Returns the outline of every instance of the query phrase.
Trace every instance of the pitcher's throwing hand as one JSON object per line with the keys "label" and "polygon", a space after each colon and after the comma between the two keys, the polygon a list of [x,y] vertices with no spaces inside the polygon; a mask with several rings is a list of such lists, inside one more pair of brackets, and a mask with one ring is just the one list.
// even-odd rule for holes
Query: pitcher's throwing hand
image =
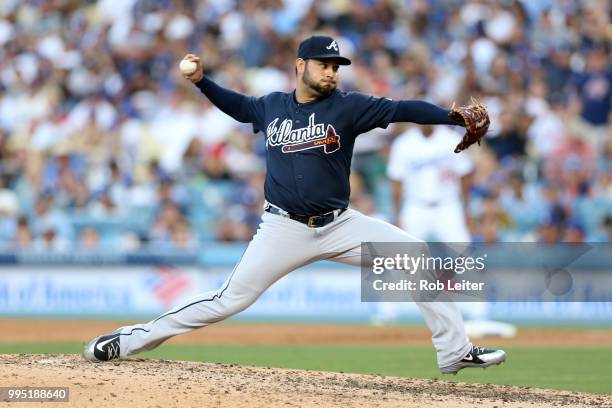
{"label": "pitcher's throwing hand", "polygon": [[188,61],[196,64],[195,70],[191,73],[186,72],[181,69],[181,75],[186,79],[194,83],[198,82],[202,79],[203,75],[203,68],[201,63],[200,58],[193,54],[186,54],[182,61]]}

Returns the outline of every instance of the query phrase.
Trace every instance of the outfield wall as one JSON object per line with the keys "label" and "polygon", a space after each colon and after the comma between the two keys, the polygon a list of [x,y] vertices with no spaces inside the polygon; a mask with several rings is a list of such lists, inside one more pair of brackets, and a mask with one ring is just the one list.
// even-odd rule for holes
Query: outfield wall
{"label": "outfield wall", "polygon": [[[232,270],[227,267],[213,267],[205,269],[190,267],[146,266],[126,266],[122,267],[96,266],[91,267],[77,266],[48,267],[38,266],[4,267],[0,273],[0,315],[103,316],[123,318],[150,316],[160,314],[175,305],[185,301],[200,293],[221,288]],[[377,305],[360,302],[360,282],[358,272],[348,269],[332,269],[298,270],[276,283],[250,308],[240,315],[245,318],[310,319],[366,319]]]}
{"label": "outfield wall", "polygon": [[[200,267],[185,265],[172,266],[162,265],[63,265],[26,264],[0,267],[0,316],[93,317],[139,319],[154,317],[197,294],[223,287],[226,278],[231,272],[231,266],[216,266]],[[316,266],[307,267],[288,275],[275,284],[251,307],[239,315],[238,319],[366,322],[381,316],[391,316],[402,321],[421,321],[417,307],[411,303],[361,303],[359,270],[330,263],[323,263]],[[460,304],[467,317],[484,317],[513,322],[563,324],[612,324],[612,302],[583,302],[579,303],[559,302],[502,303]],[[607,271],[589,271],[596,274],[610,273]]]}

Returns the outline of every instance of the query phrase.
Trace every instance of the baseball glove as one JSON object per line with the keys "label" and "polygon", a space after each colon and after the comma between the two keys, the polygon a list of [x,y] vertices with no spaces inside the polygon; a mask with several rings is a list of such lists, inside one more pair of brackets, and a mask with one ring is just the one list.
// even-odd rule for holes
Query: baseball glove
{"label": "baseball glove", "polygon": [[466,149],[473,144],[477,142],[480,146],[480,142],[488,130],[490,124],[490,120],[485,106],[472,98],[472,104],[467,106],[455,107],[454,102],[449,113],[449,117],[456,123],[465,127],[466,132],[461,141],[456,147],[454,152],[458,153]]}

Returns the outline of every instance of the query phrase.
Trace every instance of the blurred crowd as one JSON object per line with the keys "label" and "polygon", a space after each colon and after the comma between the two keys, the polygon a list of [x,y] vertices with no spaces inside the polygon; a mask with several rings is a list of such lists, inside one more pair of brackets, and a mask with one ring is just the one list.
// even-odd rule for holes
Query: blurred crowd
{"label": "blurred crowd", "polygon": [[[476,241],[612,241],[612,142],[610,105],[612,83],[610,6],[606,0],[211,0],[207,1],[177,0],[4,0],[0,2],[0,241],[5,248],[29,249],[129,251],[147,247],[157,250],[196,249],[203,241],[248,241],[258,226],[262,203],[266,142],[247,125],[238,123],[218,110],[178,73],[178,63],[188,51],[201,56],[207,74],[226,87],[252,95],[293,90],[295,52],[301,39],[318,32],[334,36],[353,64],[340,70],[340,88],[399,99],[424,99],[445,106],[477,97],[489,107],[493,124],[484,146],[469,149],[476,165],[470,212]],[[351,205],[366,213],[389,218],[391,197],[384,171],[390,143],[409,125],[396,124],[384,131],[374,131],[360,137],[355,150]]]}

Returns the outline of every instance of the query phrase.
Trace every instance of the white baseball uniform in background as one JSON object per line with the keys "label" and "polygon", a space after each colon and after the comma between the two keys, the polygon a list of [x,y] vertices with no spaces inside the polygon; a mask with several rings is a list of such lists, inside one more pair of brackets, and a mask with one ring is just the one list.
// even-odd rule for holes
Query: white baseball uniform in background
{"label": "white baseball uniform in background", "polygon": [[[461,134],[446,126],[436,126],[427,138],[420,127],[412,127],[397,138],[392,145],[387,171],[388,178],[402,182],[403,203],[399,221],[400,227],[419,239],[432,242],[471,242],[471,236],[466,224],[465,215],[462,201],[461,178],[471,173],[475,166],[467,153],[455,154],[452,149],[461,139]],[[460,308],[470,319],[464,323],[466,332],[470,337],[480,337],[490,335],[510,337],[515,336],[516,328],[512,325],[487,319],[488,314],[488,304],[484,302],[469,302],[460,304]],[[390,303],[381,303],[374,321],[378,323],[384,323],[398,319],[400,305]]]}
{"label": "white baseball uniform in background", "polygon": [[471,238],[465,220],[461,197],[461,178],[473,171],[474,165],[467,154],[455,154],[452,149],[461,139],[461,135],[445,126],[436,126],[429,137],[425,137],[420,127],[411,128],[399,136],[392,145],[387,172],[389,179],[402,182],[403,202],[399,223],[401,228],[418,238],[424,240],[446,242],[470,242]]}

